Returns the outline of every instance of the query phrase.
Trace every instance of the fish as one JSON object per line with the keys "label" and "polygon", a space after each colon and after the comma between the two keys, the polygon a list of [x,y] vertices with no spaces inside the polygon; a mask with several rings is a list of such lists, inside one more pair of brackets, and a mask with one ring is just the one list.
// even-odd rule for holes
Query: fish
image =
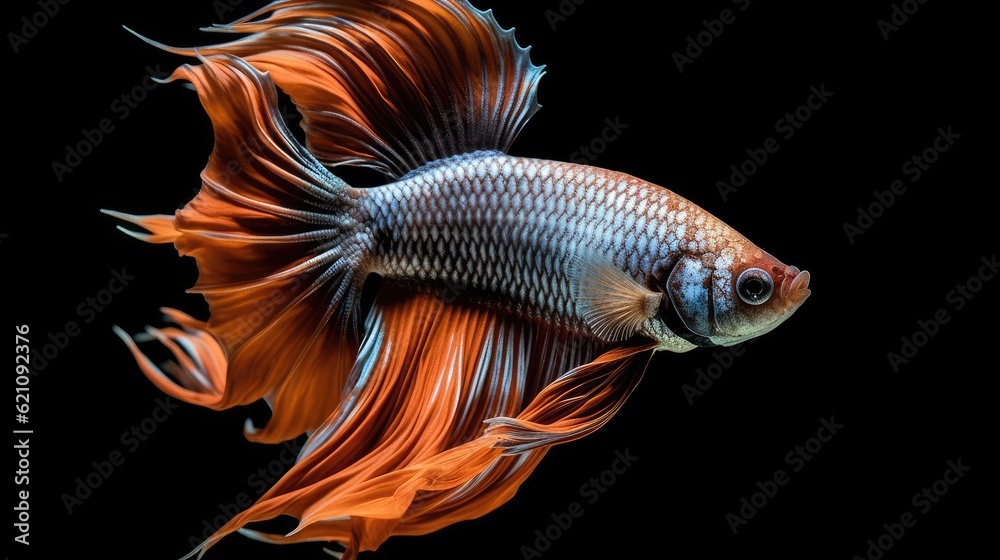
{"label": "fish", "polygon": [[[173,214],[140,215],[104,209],[129,236],[154,244],[172,244],[179,255],[195,259],[199,276],[191,291],[203,295],[210,309],[206,320],[163,307],[165,325],[133,335],[114,327],[142,371],[161,391],[183,402],[218,410],[265,401],[272,412],[265,426],[246,421],[244,437],[268,445],[307,435],[294,465],[256,503],[239,513],[184,557],[200,556],[233,532],[268,543],[329,542],[347,560],[398,535],[423,535],[489,513],[510,500],[551,447],[586,437],[608,423],[637,387],[653,354],[732,345],[763,335],[787,320],[810,295],[808,272],[782,262],[691,201],[636,176],[595,166],[509,155],[509,147],[540,106],[537,91],[545,71],[494,17],[463,0],[279,0],[212,32],[238,34],[236,39],[194,48],[174,47],[137,35],[158,48],[192,59],[163,80],[192,86],[212,124],[214,143],[196,195]],[[302,142],[282,117],[279,94],[286,94],[302,117]],[[289,515],[299,523],[285,534],[267,533],[247,525]],[[138,345],[162,343],[174,359],[157,364]],[[340,177],[356,170],[378,177],[370,186],[354,186]]]}

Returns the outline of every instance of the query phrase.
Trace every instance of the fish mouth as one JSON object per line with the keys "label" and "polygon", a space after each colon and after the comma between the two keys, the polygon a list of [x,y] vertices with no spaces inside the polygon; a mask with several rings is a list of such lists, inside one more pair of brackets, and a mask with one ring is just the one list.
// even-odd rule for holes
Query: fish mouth
{"label": "fish mouth", "polygon": [[800,271],[797,267],[791,266],[785,266],[784,275],[779,292],[782,298],[786,300],[790,306],[799,306],[812,293],[808,287],[811,277],[809,271]]}

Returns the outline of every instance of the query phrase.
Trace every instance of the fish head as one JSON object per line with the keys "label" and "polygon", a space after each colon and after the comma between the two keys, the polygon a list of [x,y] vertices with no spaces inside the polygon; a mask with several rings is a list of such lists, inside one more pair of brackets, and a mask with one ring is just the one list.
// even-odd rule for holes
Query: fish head
{"label": "fish head", "polygon": [[688,254],[673,263],[659,275],[658,288],[668,296],[663,299],[660,312],[661,319],[677,335],[698,346],[730,346],[767,333],[787,319],[809,296],[809,272],[784,264],[766,252],[751,246],[744,250],[740,248],[726,248],[716,253],[700,255]]}

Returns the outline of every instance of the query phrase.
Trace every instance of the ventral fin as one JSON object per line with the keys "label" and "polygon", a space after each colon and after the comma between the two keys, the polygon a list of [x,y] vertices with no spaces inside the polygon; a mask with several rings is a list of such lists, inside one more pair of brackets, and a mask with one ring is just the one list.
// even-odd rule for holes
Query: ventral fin
{"label": "ventral fin", "polygon": [[481,150],[506,151],[518,132],[538,109],[536,90],[544,69],[530,62],[529,49],[517,45],[511,29],[502,29],[490,11],[479,11],[464,0],[341,0],[326,2],[307,0],[279,0],[233,23],[211,27],[210,31],[248,35],[228,43],[195,48],[173,48],[147,39],[154,46],[186,56],[228,54],[243,58],[258,69],[269,72],[278,86],[290,96],[302,115],[309,150],[326,165],[346,164],[372,168],[396,179],[426,163],[449,156]]}
{"label": "ventral fin", "polygon": [[656,315],[663,299],[662,293],[652,291],[636,281],[610,262],[593,256],[580,256],[570,265],[570,280],[576,304],[588,327],[594,335],[607,342],[619,342],[630,338],[637,333],[646,321]]}

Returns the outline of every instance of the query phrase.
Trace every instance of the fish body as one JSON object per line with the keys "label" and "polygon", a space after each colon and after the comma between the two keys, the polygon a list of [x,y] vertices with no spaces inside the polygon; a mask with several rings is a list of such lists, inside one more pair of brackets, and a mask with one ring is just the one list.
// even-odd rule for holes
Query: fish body
{"label": "fish body", "polygon": [[[636,389],[651,351],[687,352],[697,347],[734,344],[769,331],[788,318],[808,296],[809,273],[783,263],[710,214],[676,193],[628,174],[586,165],[511,156],[505,150],[538,107],[535,90],[543,72],[493,17],[461,0],[339,0],[324,2],[281,0],[215,31],[243,34],[236,41],[194,49],[155,46],[199,60],[177,68],[167,81],[190,81],[212,123],[216,141],[197,195],[174,214],[141,216],[105,211],[146,231],[119,228],[144,242],[168,243],[198,264],[199,278],[192,291],[203,294],[211,310],[207,321],[164,308],[170,327],[148,328],[140,338],[115,329],[152,383],[179,400],[219,410],[266,400],[273,413],[265,426],[245,425],[246,438],[268,444],[308,434],[294,466],[252,506],[234,517],[188,555],[200,555],[234,531],[272,544],[322,540],[340,543],[347,560],[395,535],[418,535],[485,514],[509,500],[551,446],[579,439],[604,426]],[[279,86],[303,115],[305,146],[287,129],[278,107]],[[369,188],[352,187],[335,173],[340,165],[381,172],[385,180]],[[257,532],[246,525],[283,515],[299,519],[299,526],[284,535]],[[172,352],[175,360],[156,365],[138,345],[156,339]]]}
{"label": "fish body", "polygon": [[[361,198],[370,245],[363,268],[382,277],[427,286],[450,286],[473,290],[483,304],[497,306],[532,320],[563,327],[575,333],[599,337],[603,334],[577,297],[590,288],[584,274],[599,274],[602,267],[614,268],[640,289],[662,292],[677,265],[692,269],[690,283],[707,281],[705,295],[717,286],[722,295],[714,305],[691,311],[704,331],[695,332],[683,327],[672,333],[658,310],[645,332],[660,342],[661,349],[683,351],[695,348],[694,339],[704,346],[741,342],[740,334],[719,332],[713,325],[712,309],[733,309],[732,285],[739,271],[766,259],[763,252],[732,228],[688,200],[668,190],[629,175],[587,165],[509,156],[499,152],[478,152],[437,161],[389,185],[366,190]],[[790,284],[799,273],[782,265],[774,275]],[[801,291],[791,305],[800,304],[806,293]],[[804,277],[795,289],[805,290]],[[674,296],[683,303],[684,294]]]}

